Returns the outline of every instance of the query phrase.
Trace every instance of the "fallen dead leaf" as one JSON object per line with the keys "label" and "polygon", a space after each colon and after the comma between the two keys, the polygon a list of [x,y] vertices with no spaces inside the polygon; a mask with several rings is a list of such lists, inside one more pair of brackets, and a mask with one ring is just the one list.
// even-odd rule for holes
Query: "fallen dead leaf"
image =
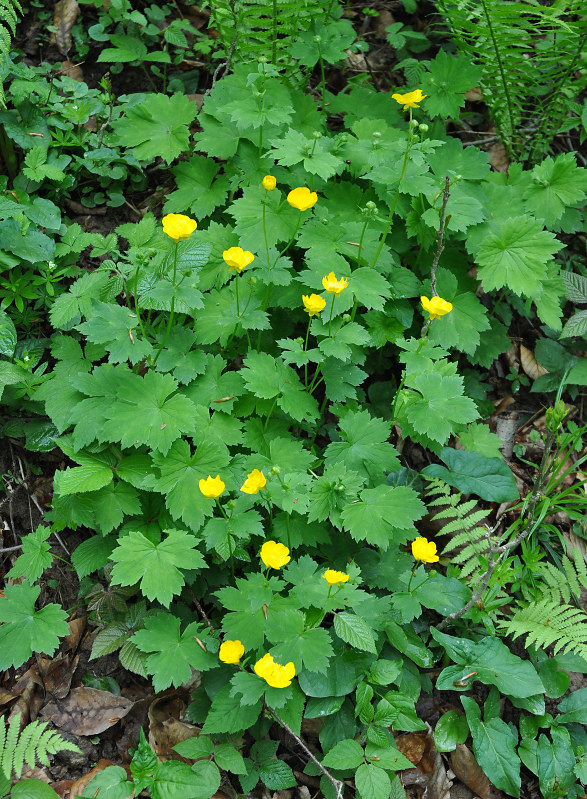
{"label": "fallen dead leaf", "polygon": [[85,617],[81,617],[70,620],[68,623],[69,633],[65,639],[70,649],[76,651],[81,641],[86,625],[86,621]]}
{"label": "fallen dead leaf", "polygon": [[83,72],[79,64],[75,64],[68,60],[62,61],[62,66],[60,72],[64,75],[74,80],[82,83],[84,79]]}
{"label": "fallen dead leaf", "polygon": [[55,4],[53,24],[56,28],[56,32],[51,35],[50,41],[55,44],[63,55],[67,55],[72,43],[71,30],[79,14],[80,10],[76,0],[58,0]]}
{"label": "fallen dead leaf", "polygon": [[501,142],[497,142],[489,147],[489,161],[494,170],[504,173],[509,169],[509,161],[507,157],[505,146]]}
{"label": "fallen dead leaf", "polygon": [[201,728],[181,720],[186,704],[180,694],[171,694],[157,698],[152,702],[148,712],[149,724],[149,744],[158,757],[160,761],[172,759],[188,762],[176,752],[172,750],[175,745],[189,738],[199,735]]}
{"label": "fallen dead leaf", "polygon": [[482,90],[478,87],[474,87],[465,92],[465,99],[472,102],[477,102],[483,99],[483,95]]}
{"label": "fallen dead leaf", "polygon": [[82,736],[96,735],[111,727],[127,714],[133,706],[133,702],[109,692],[85,687],[80,687],[72,690],[68,697],[62,700],[56,699],[48,703],[42,710],[42,714],[51,720],[60,729]]}
{"label": "fallen dead leaf", "polygon": [[[408,758],[413,765],[420,767],[420,763],[427,748],[427,741],[428,737],[426,733],[408,733],[397,738],[396,743],[398,749],[404,756]],[[420,770],[425,772],[427,768],[420,768]]]}
{"label": "fallen dead leaf", "polygon": [[71,788],[74,782],[73,780],[69,779],[65,779],[50,784],[50,786],[61,799],[68,799],[71,795]]}
{"label": "fallen dead leaf", "polygon": [[520,358],[523,370],[532,380],[534,380],[543,375],[548,373],[548,370],[537,361],[532,351],[523,345],[520,345]]}
{"label": "fallen dead leaf", "polygon": [[429,755],[433,763],[433,768],[431,774],[429,774],[427,787],[423,795],[423,799],[450,799],[451,793],[451,789],[453,782],[451,778],[453,776],[452,772],[447,772],[440,754],[434,746],[430,751]]}
{"label": "fallen dead leaf", "polygon": [[451,767],[456,777],[460,780],[483,799],[489,799],[491,788],[491,784],[488,778],[482,770],[470,749],[465,744],[457,744],[456,749],[450,754]]}

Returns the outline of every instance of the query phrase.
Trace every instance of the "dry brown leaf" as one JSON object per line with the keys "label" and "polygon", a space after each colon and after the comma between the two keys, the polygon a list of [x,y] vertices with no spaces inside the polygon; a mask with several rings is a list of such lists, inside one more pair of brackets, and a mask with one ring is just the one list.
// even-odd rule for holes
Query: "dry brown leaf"
{"label": "dry brown leaf", "polygon": [[134,703],[123,697],[117,696],[109,692],[85,687],[80,687],[72,690],[67,698],[62,700],[56,699],[48,703],[42,710],[42,714],[51,720],[60,729],[82,736],[96,735],[113,726],[130,711]]}
{"label": "dry brown leaf", "polygon": [[482,100],[483,96],[482,91],[480,87],[474,87],[465,92],[465,99],[472,102],[476,102]]}
{"label": "dry brown leaf", "polygon": [[86,625],[86,621],[85,617],[81,617],[70,620],[68,623],[69,633],[65,639],[70,649],[76,651],[81,641]]}
{"label": "dry brown leaf", "polygon": [[172,750],[175,745],[189,738],[199,735],[201,729],[194,725],[180,720],[187,705],[179,693],[175,693],[157,698],[151,703],[148,713],[149,723],[149,744],[158,757],[160,761],[173,759],[191,763]]}
{"label": "dry brown leaf", "polygon": [[50,784],[50,786],[61,799],[68,799],[71,795],[71,788],[74,782],[73,780],[69,779],[64,779]]}
{"label": "dry brown leaf", "polygon": [[548,373],[548,370],[541,365],[536,359],[533,352],[523,345],[520,345],[520,358],[523,370],[532,380],[534,380],[543,375]]}
{"label": "dry brown leaf", "polygon": [[[420,766],[421,761],[427,748],[427,741],[428,737],[426,733],[409,733],[399,736],[396,740],[396,744],[399,751],[406,757],[416,766]],[[421,771],[427,771],[428,769],[419,767]]]}
{"label": "dry brown leaf", "polygon": [[506,172],[509,167],[509,163],[506,152],[505,146],[500,142],[497,142],[489,147],[489,161],[494,170],[501,172]]}
{"label": "dry brown leaf", "polygon": [[64,75],[70,78],[79,82],[83,82],[84,78],[82,69],[79,64],[75,64],[68,60],[62,61],[62,66],[60,72]]}
{"label": "dry brown leaf", "polygon": [[428,776],[428,784],[423,795],[423,799],[450,799],[451,794],[452,780],[447,772],[440,754],[434,746],[428,754],[433,763],[433,767],[432,771]]}
{"label": "dry brown leaf", "polygon": [[491,788],[491,784],[488,778],[482,770],[470,749],[465,744],[457,744],[456,749],[450,754],[451,767],[454,772],[456,777],[460,780],[483,799],[489,799]]}
{"label": "dry brown leaf", "polygon": [[112,761],[104,759],[100,759],[97,764],[86,774],[79,778],[71,784],[70,791],[70,797],[81,796],[84,790],[94,777],[109,766],[118,765]]}
{"label": "dry brown leaf", "polygon": [[76,0],[58,0],[55,4],[53,24],[57,29],[55,33],[51,35],[50,43],[55,43],[62,54],[66,55],[71,47],[72,41],[71,30],[79,14],[80,9]]}

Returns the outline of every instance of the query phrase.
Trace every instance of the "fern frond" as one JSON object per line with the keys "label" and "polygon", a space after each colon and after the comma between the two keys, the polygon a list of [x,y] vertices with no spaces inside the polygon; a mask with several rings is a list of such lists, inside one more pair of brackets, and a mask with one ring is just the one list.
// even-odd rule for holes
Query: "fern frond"
{"label": "fern frond", "polygon": [[[533,150],[541,146],[545,149],[549,140],[557,131],[569,97],[578,95],[585,77],[575,77],[575,66],[583,51],[587,35],[587,21],[582,0],[568,0],[563,11],[527,0],[438,0],[437,4],[462,52],[467,54],[484,69],[481,87],[492,116],[509,153],[519,155],[524,149],[523,134],[527,133]],[[578,91],[569,91],[571,83]]]}
{"label": "fern frond", "polygon": [[461,577],[465,578],[477,573],[481,566],[479,556],[489,548],[487,527],[478,525],[490,514],[488,510],[478,509],[476,500],[462,501],[462,494],[458,492],[451,494],[451,487],[438,478],[429,478],[426,493],[429,508],[443,506],[441,510],[432,517],[433,521],[451,519],[442,529],[442,535],[453,535],[450,541],[443,551],[443,555],[453,551],[457,553],[451,556],[452,563],[461,565]]}
{"label": "fern frond", "polygon": [[501,628],[509,635],[515,638],[522,635],[526,636],[525,646],[532,644],[542,648],[554,645],[554,654],[561,652],[574,652],[587,660],[587,614],[580,609],[565,604],[561,605],[556,598],[543,600],[515,610],[513,616],[506,621],[501,623]]}
{"label": "fern frond", "polygon": [[49,762],[48,755],[64,750],[80,752],[79,748],[74,744],[66,740],[56,731],[46,729],[48,722],[42,722],[36,721],[29,724],[19,733],[21,714],[17,714],[12,720],[7,729],[4,722],[0,720],[0,770],[6,778],[10,779],[13,771],[17,778],[21,777],[25,762],[31,769],[37,760],[42,764],[48,766]]}
{"label": "fern frond", "polygon": [[[22,14],[22,8],[19,0],[0,0],[0,70],[3,71],[5,64],[8,60],[10,51],[11,39],[11,35],[15,35],[18,18],[18,14]],[[5,97],[2,82],[1,72],[0,74],[0,108],[5,108]]]}

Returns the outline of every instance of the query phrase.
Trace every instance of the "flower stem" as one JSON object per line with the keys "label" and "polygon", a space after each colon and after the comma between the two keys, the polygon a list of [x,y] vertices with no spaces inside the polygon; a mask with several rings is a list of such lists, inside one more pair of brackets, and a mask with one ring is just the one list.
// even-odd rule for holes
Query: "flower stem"
{"label": "flower stem", "polygon": [[335,297],[336,299],[336,294],[333,293],[332,302],[330,311],[329,324],[329,337],[331,337],[331,325],[333,312]]}
{"label": "flower stem", "polygon": [[277,262],[285,253],[293,243],[296,235],[299,229],[300,224],[301,220],[302,212],[303,211],[299,210],[298,218],[294,232],[290,240],[286,246],[279,254],[275,262],[272,267],[273,268],[277,263]]}
{"label": "flower stem", "polygon": [[235,277],[235,287],[236,303],[237,315],[240,319],[239,295],[238,284],[239,274],[237,273]]}
{"label": "flower stem", "polygon": [[[167,328],[163,340],[160,345],[152,365],[154,367],[168,339],[174,318],[175,300],[175,292],[171,302],[170,313]],[[176,288],[175,281],[176,281],[177,263],[179,240],[176,240],[175,244],[173,268],[172,285],[174,289]]]}
{"label": "flower stem", "polygon": [[262,217],[264,238],[267,257],[267,266],[270,267],[269,260],[269,250],[267,233],[266,224],[266,203],[268,199],[268,192],[269,191],[265,190],[265,197],[263,202]]}
{"label": "flower stem", "polygon": [[[307,352],[308,342],[310,330],[311,322],[311,318],[309,315],[308,323],[305,340],[304,348],[304,352]],[[308,383],[308,365],[307,361],[304,365],[304,384],[307,389]]]}
{"label": "flower stem", "polygon": [[263,428],[264,432],[266,432],[268,425],[269,421],[274,410],[276,404],[279,397],[279,395],[275,397],[275,398],[266,418],[266,420]]}
{"label": "flower stem", "polygon": [[410,115],[407,146],[404,156],[403,165],[398,184],[384,231],[374,258],[369,268],[374,268],[380,255],[387,236],[391,228],[392,221],[399,198],[400,188],[406,173],[409,161],[409,156],[413,142],[412,113],[411,107],[409,110]]}
{"label": "flower stem", "polygon": [[[228,531],[228,539],[227,537],[229,552],[232,578],[234,582],[235,575],[234,568],[234,562],[232,541],[232,537],[230,531]],[[215,499],[216,503],[221,513],[227,522],[229,522],[229,519],[225,511],[220,503],[218,498]]]}

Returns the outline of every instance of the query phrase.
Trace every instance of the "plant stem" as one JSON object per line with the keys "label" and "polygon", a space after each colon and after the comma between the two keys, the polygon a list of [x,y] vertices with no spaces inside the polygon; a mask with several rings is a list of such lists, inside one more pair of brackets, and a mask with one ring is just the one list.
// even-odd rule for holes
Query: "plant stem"
{"label": "plant stem", "polygon": [[239,297],[238,282],[239,276],[238,271],[235,277],[235,287],[236,305],[237,315],[240,319]]}
{"label": "plant stem", "polygon": [[263,229],[265,246],[267,257],[267,266],[270,266],[269,262],[270,258],[266,225],[266,203],[268,199],[268,192],[269,191],[265,190],[265,197],[263,202],[262,215]]}
{"label": "plant stem", "polygon": [[335,297],[336,299],[336,295],[334,292],[333,294],[331,306],[329,320],[329,337],[331,337],[331,325],[333,312]]}
{"label": "plant stem", "polygon": [[399,197],[400,192],[400,188],[406,173],[409,160],[409,156],[413,142],[412,115],[412,109],[409,108],[410,115],[408,135],[408,139],[401,173],[384,232],[380,240],[379,246],[370,267],[373,268],[377,262],[385,242],[387,236],[391,228],[393,218]]}
{"label": "plant stem", "polygon": [[274,410],[276,404],[279,397],[279,395],[277,395],[274,400],[268,414],[263,428],[264,432],[266,432],[270,418]]}
{"label": "plant stem", "polygon": [[277,264],[278,260],[282,257],[292,244],[298,231],[300,225],[302,212],[300,209],[299,211],[298,219],[294,231],[290,240],[284,249],[279,253],[277,258],[275,262],[272,267],[273,268]]}
{"label": "plant stem", "polygon": [[[231,571],[233,582],[235,577],[234,568],[234,562],[232,542],[232,537],[230,532],[228,532],[228,544],[229,552],[231,567]],[[218,498],[215,499],[216,503],[224,518],[228,522],[230,521],[225,511],[220,503]]]}
{"label": "plant stem", "polygon": [[446,175],[445,182],[445,186],[443,192],[443,202],[440,217],[440,222],[437,243],[437,247],[431,269],[431,297],[437,296],[436,277],[436,272],[440,257],[444,249],[444,236],[446,217],[446,209],[450,193],[450,178]]}
{"label": "plant stem", "polygon": [[[154,367],[168,339],[174,318],[175,298],[175,293],[171,302],[170,314],[166,331],[162,342],[159,347],[152,365]],[[176,277],[179,239],[175,243],[172,285],[175,290],[176,287],[175,283]]]}
{"label": "plant stem", "polygon": [[[308,324],[306,334],[304,348],[304,352],[308,351],[307,350],[310,330],[311,322],[312,320],[310,315],[308,319]],[[307,389],[307,381],[308,377],[307,370],[308,364],[307,361],[304,365],[304,384]]]}
{"label": "plant stem", "polygon": [[486,0],[481,0],[486,21],[495,52],[502,83],[505,95],[510,123],[510,140],[504,142],[509,157],[511,157],[512,151],[512,145],[515,129],[513,107],[500,50],[496,38],[495,33]]}

